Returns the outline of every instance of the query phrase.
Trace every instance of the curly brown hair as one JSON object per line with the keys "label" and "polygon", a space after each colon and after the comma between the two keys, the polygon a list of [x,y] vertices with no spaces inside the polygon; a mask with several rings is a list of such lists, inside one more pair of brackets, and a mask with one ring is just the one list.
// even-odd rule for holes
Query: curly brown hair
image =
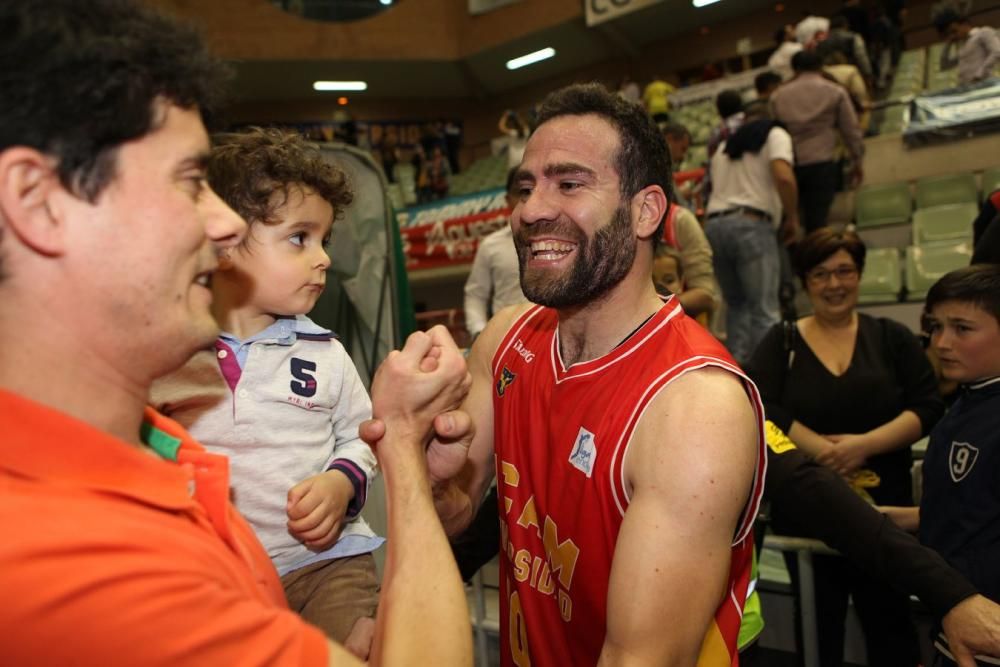
{"label": "curly brown hair", "polygon": [[290,193],[296,188],[310,188],[333,207],[335,218],[353,201],[353,193],[343,171],[324,159],[320,151],[310,145],[299,135],[292,132],[271,128],[251,127],[244,131],[215,135],[207,171],[209,183],[219,196],[251,226],[258,223],[273,225],[282,222],[276,216],[277,210],[286,204]]}

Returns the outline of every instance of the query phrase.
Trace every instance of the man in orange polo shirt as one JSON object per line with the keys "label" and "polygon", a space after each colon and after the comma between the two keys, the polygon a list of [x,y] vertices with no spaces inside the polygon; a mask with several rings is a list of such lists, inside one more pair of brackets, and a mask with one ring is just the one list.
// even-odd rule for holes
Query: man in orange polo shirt
{"label": "man in orange polo shirt", "polygon": [[[358,665],[356,659],[287,609],[277,576],[262,548],[229,501],[228,461],[203,450],[178,425],[145,407],[149,385],[216,338],[209,283],[217,265],[216,248],[240,242],[246,226],[205,183],[205,159],[210,143],[201,117],[212,109],[224,71],[192,31],[123,0],[5,0],[0,7],[0,530],[0,665]],[[363,429],[376,447],[389,491],[389,553],[372,662],[457,665],[471,663],[471,636],[463,591],[431,498],[430,483],[451,454],[463,459],[463,448],[433,442],[430,466],[424,452],[436,426],[463,428],[464,415],[450,413],[469,388],[464,362],[445,330],[412,336],[402,351],[392,353],[372,383],[373,415],[381,421]]]}

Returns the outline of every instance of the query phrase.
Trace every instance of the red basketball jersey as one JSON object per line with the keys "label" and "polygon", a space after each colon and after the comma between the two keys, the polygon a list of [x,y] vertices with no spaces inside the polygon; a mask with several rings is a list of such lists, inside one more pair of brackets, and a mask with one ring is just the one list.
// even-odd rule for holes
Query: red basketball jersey
{"label": "red basketball jersey", "polygon": [[684,315],[674,297],[628,339],[605,356],[566,368],[560,359],[556,311],[536,305],[515,321],[493,358],[495,444],[501,523],[501,663],[506,666],[596,665],[605,638],[608,584],[617,536],[629,502],[622,465],[636,424],[651,400],[676,377],[708,365],[728,370],[743,379],[759,424],[758,460],[753,487],[733,542],[728,591],[703,642],[699,665],[737,665],[736,641],[751,569],[752,523],[757,512],[764,476],[763,410],[756,389],[723,348],[706,330]]}

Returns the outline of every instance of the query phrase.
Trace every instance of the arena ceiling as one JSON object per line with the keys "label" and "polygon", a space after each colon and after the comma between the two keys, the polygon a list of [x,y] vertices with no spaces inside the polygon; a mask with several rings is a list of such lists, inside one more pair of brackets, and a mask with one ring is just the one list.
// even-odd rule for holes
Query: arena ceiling
{"label": "arena ceiling", "polygon": [[[454,61],[401,61],[249,60],[236,63],[238,100],[250,102],[273,100],[301,100],[331,93],[315,93],[310,86],[314,80],[365,80],[370,86],[363,96],[367,98],[487,98],[605,61],[638,59],[643,48],[681,34],[693,32],[704,26],[735,19],[773,6],[775,0],[725,0],[696,10],[689,0],[666,0],[661,3],[591,28],[586,27],[583,16],[560,25],[524,36]],[[507,60],[548,46],[556,48],[556,57],[516,71],[509,71],[504,67]],[[413,39],[420,39],[419,31],[415,31]]]}

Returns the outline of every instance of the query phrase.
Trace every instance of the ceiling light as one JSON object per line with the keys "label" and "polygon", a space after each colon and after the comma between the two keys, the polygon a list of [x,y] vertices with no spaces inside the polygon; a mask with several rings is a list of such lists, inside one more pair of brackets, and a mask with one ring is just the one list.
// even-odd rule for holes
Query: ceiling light
{"label": "ceiling light", "polygon": [[366,81],[315,81],[312,88],[317,91],[364,91],[368,87]]}
{"label": "ceiling light", "polygon": [[720,0],[692,0],[692,3],[695,8],[700,8],[717,2]]}
{"label": "ceiling light", "polygon": [[507,69],[512,70],[527,66],[546,59],[553,57],[556,53],[555,49],[549,47],[530,53],[520,57],[509,60],[506,64]]}
{"label": "ceiling light", "polygon": [[380,0],[380,4],[387,6],[391,5],[393,0]]}

